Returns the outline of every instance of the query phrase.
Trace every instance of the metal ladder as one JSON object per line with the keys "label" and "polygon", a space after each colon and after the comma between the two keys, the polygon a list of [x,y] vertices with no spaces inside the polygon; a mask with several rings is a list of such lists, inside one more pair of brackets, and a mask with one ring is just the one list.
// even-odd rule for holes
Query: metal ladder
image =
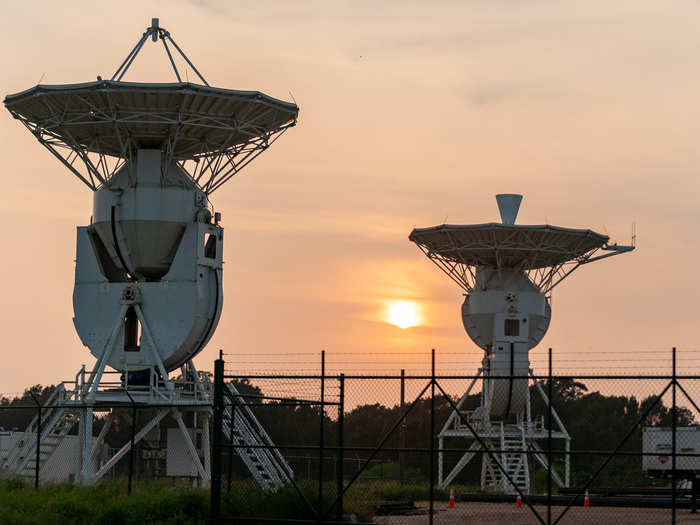
{"label": "metal ladder", "polygon": [[[482,487],[500,490],[508,494],[517,494],[516,486],[524,494],[529,494],[530,479],[525,436],[523,426],[504,426],[501,422],[500,437],[500,454],[494,454],[494,458],[485,455],[482,464]],[[497,463],[502,465],[513,483],[510,482]]]}
{"label": "metal ladder", "polygon": [[289,481],[293,478],[293,471],[257,419],[233,384],[227,382],[227,387],[231,395],[232,403],[225,405],[223,419],[224,436],[231,436],[234,449],[262,489],[266,491],[274,491]]}
{"label": "metal ladder", "polygon": [[[77,415],[61,407],[52,407],[57,401],[64,388],[61,384],[54,392],[45,404],[50,407],[42,411],[41,418],[41,440],[39,452],[39,467],[43,466],[48,460],[73,426],[77,419]],[[0,471],[5,475],[28,477],[34,477],[36,465],[36,441],[38,425],[38,416],[35,416],[20,439],[9,452],[7,458],[3,463]]]}

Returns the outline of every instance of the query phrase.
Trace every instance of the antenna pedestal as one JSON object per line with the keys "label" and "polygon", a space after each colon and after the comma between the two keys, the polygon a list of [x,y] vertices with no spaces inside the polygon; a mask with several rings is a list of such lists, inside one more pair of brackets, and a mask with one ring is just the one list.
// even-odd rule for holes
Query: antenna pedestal
{"label": "antenna pedestal", "polygon": [[[549,470],[547,459],[539,443],[548,440],[549,434],[542,416],[533,417],[531,411],[532,401],[529,393],[534,389],[548,407],[548,399],[540,384],[533,378],[531,370],[517,380],[525,383],[525,405],[522,410],[514,414],[514,420],[491,415],[488,394],[491,380],[483,369],[479,369],[477,375],[457,404],[460,413],[452,412],[439,434],[438,485],[442,490],[454,483],[455,478],[476,458],[481,458],[480,484],[482,489],[517,494],[516,486],[524,495],[532,492],[534,467],[538,465]],[[551,433],[553,439],[564,441],[565,451],[569,450],[571,438],[555,411],[554,420],[557,426]],[[482,382],[480,404],[476,409],[466,410],[462,409],[478,380]],[[568,487],[570,479],[570,461],[568,453],[565,460],[565,475],[563,480],[552,468],[553,481],[560,487]],[[449,451],[449,443],[462,450],[468,449],[457,461],[447,464],[444,451]],[[505,469],[512,482],[502,473]],[[481,443],[485,444],[491,455],[487,453]],[[463,422],[462,417],[467,419],[468,425]]]}
{"label": "antenna pedestal", "polygon": [[[60,465],[60,471],[42,475],[42,480],[50,482],[66,482],[70,477],[83,485],[94,485],[116,468],[119,461],[131,451],[131,440],[127,441],[111,456],[104,440],[111,429],[118,411],[136,414],[136,419],[132,421],[135,445],[145,440],[150,443],[148,448],[158,448],[161,442],[160,430],[165,430],[163,418],[170,416],[176,422],[187,464],[189,470],[172,470],[168,463],[168,475],[198,477],[204,487],[208,486],[210,478],[209,429],[212,390],[209,373],[199,373],[189,360],[180,370],[181,374],[163,381],[155,368],[147,369],[145,376],[151,379],[144,384],[128,371],[105,370],[101,373],[86,374],[84,366],[76,375],[74,380],[61,382],[42,410],[40,467],[45,467],[75,424],[79,423],[79,448],[77,452],[77,465],[68,467],[75,470],[66,471],[66,465]],[[37,417],[26,430],[23,437],[3,460],[1,472],[3,476],[16,476],[33,478],[34,466],[30,465],[36,453]],[[93,436],[94,413],[106,414],[99,436]],[[193,437],[201,433],[201,447],[196,449]],[[168,452],[172,445],[168,441]]]}

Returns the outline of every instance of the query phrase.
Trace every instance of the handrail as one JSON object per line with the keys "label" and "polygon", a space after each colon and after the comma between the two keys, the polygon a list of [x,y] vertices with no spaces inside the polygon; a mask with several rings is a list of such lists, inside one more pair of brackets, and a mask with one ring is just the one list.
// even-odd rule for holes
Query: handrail
{"label": "handrail", "polygon": [[293,477],[293,472],[290,466],[277,448],[275,447],[273,442],[252,411],[246,402],[240,400],[240,394],[233,384],[229,382],[226,385],[235,402],[228,406],[231,416],[238,407],[240,412],[244,416],[243,421],[250,425],[262,439],[264,444],[271,447],[268,451],[277,456],[279,465],[271,465],[278,471],[280,466],[285,472],[285,474],[291,478]]}
{"label": "handrail", "polygon": [[[25,429],[20,439],[15,445],[8,455],[7,459],[3,462],[3,466],[12,466],[19,460],[21,452],[25,452],[25,455],[21,456],[22,460],[31,452],[31,448],[35,446],[36,440],[37,424],[39,415],[37,413]],[[65,391],[62,382],[52,393],[46,402],[43,406],[47,406],[54,405],[61,392]],[[41,415],[42,427],[44,422],[52,417],[56,409],[42,411]],[[43,433],[46,433],[46,426]],[[10,470],[15,471],[14,467]],[[30,409],[35,407],[26,407]]]}

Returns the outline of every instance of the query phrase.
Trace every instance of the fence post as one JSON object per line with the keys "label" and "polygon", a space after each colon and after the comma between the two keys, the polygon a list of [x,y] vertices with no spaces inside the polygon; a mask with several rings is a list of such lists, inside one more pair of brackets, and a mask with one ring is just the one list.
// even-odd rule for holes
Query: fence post
{"label": "fence post", "polygon": [[[403,486],[404,482],[405,454],[402,450],[406,448],[406,432],[407,426],[405,418],[404,418],[399,429],[399,448],[401,449],[399,452],[399,477],[400,485]],[[401,369],[400,399],[400,414],[403,414],[405,406],[405,369]]]}
{"label": "fence post", "polygon": [[671,521],[672,525],[676,525],[676,481],[677,483],[676,475],[677,459],[676,461],[677,443],[677,438],[676,434],[677,430],[677,405],[676,388],[677,384],[676,357],[676,348],[673,346],[672,353],[672,406],[671,410],[672,422],[672,519]]}
{"label": "fence post", "polygon": [[553,467],[552,462],[552,438],[553,392],[552,361],[552,350],[551,346],[548,350],[548,424],[548,465],[547,488],[547,525],[551,524],[551,503],[552,481],[552,471]]}
{"label": "fence post", "polygon": [[430,447],[429,468],[430,490],[429,513],[429,524],[433,525],[434,503],[434,458],[435,446],[434,442],[435,432],[435,349],[431,349],[431,391],[430,414]]}
{"label": "fence post", "polygon": [[132,481],[134,468],[135,450],[136,414],[136,405],[132,399],[132,408],[130,446],[129,466],[128,487],[128,493],[131,494],[132,490]]}
{"label": "fence post", "polygon": [[[213,428],[211,462],[211,487],[210,498],[211,518],[216,519],[219,517],[221,500],[221,479],[222,475],[221,454],[223,431],[223,414],[224,364],[222,351],[220,349],[219,359],[215,360],[214,381],[213,420]],[[231,454],[234,448],[231,448]]]}
{"label": "fence post", "polygon": [[319,441],[319,466],[318,495],[319,509],[322,510],[323,494],[323,478],[324,448],[325,444],[324,435],[324,423],[325,401],[325,350],[322,350],[321,355],[321,371],[320,394],[320,418]]}
{"label": "fence post", "polygon": [[131,433],[130,438],[129,461],[128,486],[128,494],[131,494],[132,488],[132,481],[134,465],[135,432],[136,422],[136,404],[128,389],[129,380],[128,377],[128,371],[125,374],[125,385],[123,389],[126,394],[129,398],[132,407],[131,416]]}
{"label": "fence post", "polygon": [[338,496],[337,517],[337,521],[343,521],[343,499],[344,477],[343,462],[344,456],[343,452],[344,442],[344,407],[345,385],[345,375],[341,373],[339,379],[339,395],[338,418],[338,446],[337,469],[337,490]]}
{"label": "fence post", "polygon": [[32,397],[37,405],[37,427],[36,442],[35,465],[35,475],[34,486],[37,491],[39,487],[40,457],[41,437],[41,425],[42,409],[40,401],[36,397],[33,392],[29,391]]}
{"label": "fence post", "polygon": [[[235,423],[235,408],[236,408],[232,402],[230,412],[230,419],[229,423],[230,427],[229,432],[229,439],[231,447],[229,450],[228,459],[227,489],[227,493],[230,493],[232,481],[233,455],[238,449],[234,448],[234,439],[233,435]],[[223,427],[222,430],[223,433]]]}

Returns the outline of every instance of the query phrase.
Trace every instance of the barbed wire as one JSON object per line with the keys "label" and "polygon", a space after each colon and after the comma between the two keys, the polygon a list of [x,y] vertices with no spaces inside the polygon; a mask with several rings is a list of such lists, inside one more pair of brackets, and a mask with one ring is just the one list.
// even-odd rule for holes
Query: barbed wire
{"label": "barbed wire", "polygon": [[[553,375],[627,375],[672,372],[672,349],[641,348],[615,355],[606,350],[585,350],[585,356],[554,351],[552,370]],[[424,374],[430,372],[430,352],[420,351],[325,351],[325,375],[346,374],[381,374],[394,375],[403,370],[407,374]],[[284,375],[321,374],[321,352],[285,352],[253,353],[244,351],[227,353],[225,369],[227,373],[238,375],[261,375],[278,373]],[[464,375],[475,374],[483,365],[483,355],[478,351],[438,351],[436,355],[436,373],[441,374]],[[695,375],[700,373],[700,351],[693,349],[676,351],[676,366],[678,374]],[[548,356],[538,353],[531,356],[529,367],[541,373],[549,368]]]}

